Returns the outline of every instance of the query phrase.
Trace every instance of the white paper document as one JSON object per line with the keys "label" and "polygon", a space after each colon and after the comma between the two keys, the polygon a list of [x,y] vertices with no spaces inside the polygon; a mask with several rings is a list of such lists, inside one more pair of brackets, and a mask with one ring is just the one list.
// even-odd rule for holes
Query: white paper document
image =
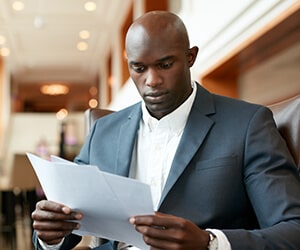
{"label": "white paper document", "polygon": [[136,215],[143,215],[154,214],[150,186],[136,180],[100,171],[97,166],[79,165],[55,156],[51,157],[51,161],[45,160],[30,153],[26,153],[34,169],[48,200],[54,201],[68,206],[74,210],[79,211],[83,213],[83,218],[80,222],[81,226],[79,230],[73,232],[80,235],[92,235],[97,237],[110,239],[128,243],[142,249],[150,249],[144,242],[141,234],[134,230],[134,226],[129,223],[129,217]]}

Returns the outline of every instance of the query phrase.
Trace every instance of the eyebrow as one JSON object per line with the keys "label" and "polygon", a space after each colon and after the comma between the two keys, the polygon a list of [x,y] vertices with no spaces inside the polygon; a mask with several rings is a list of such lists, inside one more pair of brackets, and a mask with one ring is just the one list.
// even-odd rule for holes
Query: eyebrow
{"label": "eyebrow", "polygon": [[[155,61],[153,64],[155,64],[165,61],[175,58],[175,56],[169,55],[170,56],[166,56]],[[134,61],[130,61],[129,64],[132,65],[142,65],[145,63]]]}

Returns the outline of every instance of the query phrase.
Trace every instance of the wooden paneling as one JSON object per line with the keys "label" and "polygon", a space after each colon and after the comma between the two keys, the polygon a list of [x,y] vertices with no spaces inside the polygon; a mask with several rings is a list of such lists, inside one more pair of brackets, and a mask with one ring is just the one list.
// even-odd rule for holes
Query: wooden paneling
{"label": "wooden paneling", "polygon": [[202,84],[205,88],[214,93],[216,93],[227,96],[236,98],[237,96],[238,98],[238,87],[237,80],[234,78],[229,78],[231,77],[225,78],[218,78],[210,77],[212,78],[207,78],[203,81],[202,79]]}
{"label": "wooden paneling", "polygon": [[67,82],[63,84],[69,87],[69,92],[65,95],[47,95],[41,94],[40,89],[43,83],[34,82],[32,83],[23,83],[18,85],[14,91],[12,99],[12,112],[56,112],[63,108],[76,112],[77,111],[83,111],[89,108],[89,99],[94,98],[96,97],[90,94],[90,89],[93,85],[81,83],[71,83]]}
{"label": "wooden paneling", "polygon": [[112,55],[110,54],[107,61],[107,91],[106,93],[107,97],[107,104],[109,104],[111,102],[112,98],[112,86],[113,82],[112,67]]}
{"label": "wooden paneling", "polygon": [[241,74],[265,61],[278,53],[291,46],[300,40],[300,1],[291,7],[286,11],[239,46],[231,53],[217,63],[203,74],[200,80],[206,88],[216,93],[226,95],[233,97],[238,97],[238,78]]}
{"label": "wooden paneling", "polygon": [[122,84],[123,86],[130,76],[129,75],[129,74],[127,61],[125,49],[125,40],[127,31],[133,21],[133,6],[131,6],[128,13],[122,28],[122,39],[121,43],[122,59]]}
{"label": "wooden paneling", "polygon": [[[129,74],[127,60],[126,61],[125,43],[125,39],[128,28],[129,28],[133,21],[133,6],[131,6],[129,10],[121,31],[122,32],[121,37],[121,41],[122,61],[122,85],[127,81],[130,76]],[[168,1],[166,0],[155,1],[151,0],[145,0],[145,9],[144,11],[146,12],[154,10],[168,10]]]}
{"label": "wooden paneling", "polygon": [[146,0],[145,3],[145,12],[147,12],[155,10],[168,10],[168,0],[162,0],[156,1],[150,0]]}
{"label": "wooden paneling", "polygon": [[4,121],[3,112],[4,109],[3,104],[4,99],[3,86],[3,61],[0,55],[0,143],[1,143],[3,136]]}

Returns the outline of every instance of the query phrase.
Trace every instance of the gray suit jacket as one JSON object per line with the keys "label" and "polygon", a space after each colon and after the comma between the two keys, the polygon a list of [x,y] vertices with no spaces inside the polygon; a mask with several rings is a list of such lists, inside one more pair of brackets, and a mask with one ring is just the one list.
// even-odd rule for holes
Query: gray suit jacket
{"label": "gray suit jacket", "polygon": [[[210,93],[198,85],[196,97],[180,142],[173,161],[171,168],[160,202],[159,211],[183,217],[192,221],[202,229],[213,228],[222,230],[230,242],[233,250],[258,249],[300,249],[300,184],[298,172],[283,140],[278,133],[270,110],[262,106],[247,103],[242,101],[216,95]],[[105,171],[124,176],[128,176],[132,153],[141,117],[141,104],[139,103],[130,107],[102,118],[97,121],[76,159],[77,163],[98,165]]]}

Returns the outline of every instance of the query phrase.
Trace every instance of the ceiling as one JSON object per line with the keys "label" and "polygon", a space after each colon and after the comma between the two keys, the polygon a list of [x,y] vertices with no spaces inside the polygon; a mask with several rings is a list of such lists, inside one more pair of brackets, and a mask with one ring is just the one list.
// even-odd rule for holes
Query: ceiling
{"label": "ceiling", "polygon": [[[18,0],[24,4],[24,9],[20,11],[13,10],[12,5],[16,0],[0,0],[0,36],[5,37],[5,43],[0,47],[6,47],[10,50],[10,54],[4,59],[10,70],[13,82],[20,84],[40,82],[43,81],[62,81],[78,83],[91,84],[95,83],[98,76],[99,66],[107,52],[112,33],[118,26],[122,22],[126,12],[121,10],[126,10],[131,1],[117,0],[93,0],[96,5],[96,10],[88,12],[83,8],[87,0]],[[85,51],[79,51],[76,46],[80,41],[86,41],[89,48]],[[91,33],[89,39],[81,39],[78,33],[82,30],[87,30]]]}
{"label": "ceiling", "polygon": [[[0,48],[7,47],[10,51],[10,55],[4,58],[6,64],[9,68],[11,73],[13,98],[23,99],[23,111],[53,112],[65,107],[78,111],[86,109],[88,101],[91,97],[90,90],[91,85],[97,84],[98,72],[101,64],[104,60],[113,36],[112,34],[122,23],[132,2],[128,0],[93,0],[96,4],[96,10],[88,13],[84,8],[85,3],[90,0],[20,0],[24,5],[24,9],[20,11],[13,11],[12,4],[17,0],[0,0],[0,35],[6,38],[5,43]],[[67,83],[72,90],[65,96],[49,96],[41,95],[39,88],[43,82],[62,81]],[[80,30],[89,30],[90,36],[86,41],[88,45],[87,51],[78,51],[76,47],[78,42],[85,41],[79,37]],[[299,49],[291,55],[299,59]],[[265,75],[267,70],[271,76],[273,68],[268,68],[263,73]],[[291,67],[296,66],[292,63]]]}

